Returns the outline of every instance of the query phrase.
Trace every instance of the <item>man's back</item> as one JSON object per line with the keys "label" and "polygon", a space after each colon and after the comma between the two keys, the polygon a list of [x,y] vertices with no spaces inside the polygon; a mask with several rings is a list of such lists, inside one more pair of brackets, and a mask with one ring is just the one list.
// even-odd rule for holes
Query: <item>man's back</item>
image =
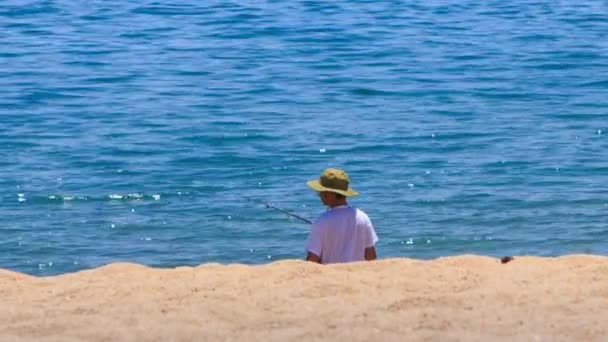
{"label": "man's back", "polygon": [[357,261],[361,261],[365,260],[365,249],[373,247],[378,239],[371,222],[369,218],[362,210],[347,206],[333,207],[327,211],[316,220],[312,227],[307,246],[307,251],[319,256],[323,264]]}

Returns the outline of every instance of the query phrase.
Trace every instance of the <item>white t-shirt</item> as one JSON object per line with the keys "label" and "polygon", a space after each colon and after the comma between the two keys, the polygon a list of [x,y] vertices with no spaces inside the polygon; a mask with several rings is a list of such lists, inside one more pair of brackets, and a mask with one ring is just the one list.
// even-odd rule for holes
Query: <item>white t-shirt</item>
{"label": "white t-shirt", "polygon": [[362,210],[348,206],[342,206],[329,209],[323,214],[313,223],[307,245],[307,251],[313,253],[321,258],[323,264],[348,262],[365,260],[364,255],[365,248],[373,247],[379,239],[376,234],[370,219]]}

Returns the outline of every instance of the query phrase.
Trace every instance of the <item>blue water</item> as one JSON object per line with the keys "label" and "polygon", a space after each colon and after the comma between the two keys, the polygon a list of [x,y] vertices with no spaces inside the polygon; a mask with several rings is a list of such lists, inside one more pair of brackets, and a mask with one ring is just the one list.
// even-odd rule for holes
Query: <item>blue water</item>
{"label": "blue water", "polygon": [[548,256],[576,253],[608,254],[608,4],[604,1],[476,1],[260,1],[72,1],[2,0],[0,8],[0,267],[36,275],[59,274],[124,260],[163,267],[211,262],[256,264],[303,256],[309,226],[255,202],[255,198],[312,219],[323,210],[317,196],[304,185],[330,166],[345,168],[360,196],[350,202],[368,212],[380,238],[379,257],[431,258],[465,253],[494,256],[526,254]]}

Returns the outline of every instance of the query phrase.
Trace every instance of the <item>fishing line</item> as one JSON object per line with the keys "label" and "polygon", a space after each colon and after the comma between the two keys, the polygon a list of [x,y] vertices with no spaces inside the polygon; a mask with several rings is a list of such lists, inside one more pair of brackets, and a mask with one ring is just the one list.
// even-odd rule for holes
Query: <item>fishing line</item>
{"label": "fishing line", "polygon": [[254,199],[248,198],[248,199],[263,205],[267,208],[275,210],[283,213],[289,216],[293,217],[302,221],[309,224],[312,224],[312,221],[308,219],[295,214],[283,209],[277,207],[265,201]]}

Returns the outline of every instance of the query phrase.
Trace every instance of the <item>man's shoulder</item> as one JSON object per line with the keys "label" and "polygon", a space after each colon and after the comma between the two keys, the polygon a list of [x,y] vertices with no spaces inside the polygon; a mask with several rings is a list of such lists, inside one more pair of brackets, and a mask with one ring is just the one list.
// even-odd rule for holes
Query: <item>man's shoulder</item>
{"label": "man's shoulder", "polygon": [[358,218],[365,219],[369,219],[368,214],[361,209],[357,207],[352,207],[344,207],[337,210],[328,210],[319,215],[316,222],[322,222],[328,220],[336,219],[341,218],[345,216],[350,216],[354,215]]}
{"label": "man's shoulder", "polygon": [[355,208],[356,212],[356,216],[358,221],[363,221],[363,222],[371,224],[371,220],[367,214],[366,212],[359,208]]}
{"label": "man's shoulder", "polygon": [[321,213],[314,222],[313,224],[316,225],[320,225],[327,221],[329,218],[330,220],[330,211],[326,211],[322,213]]}
{"label": "man's shoulder", "polygon": [[367,213],[363,210],[362,209],[357,207],[353,207],[354,211],[355,209],[356,214],[361,216],[364,217],[368,217]]}

